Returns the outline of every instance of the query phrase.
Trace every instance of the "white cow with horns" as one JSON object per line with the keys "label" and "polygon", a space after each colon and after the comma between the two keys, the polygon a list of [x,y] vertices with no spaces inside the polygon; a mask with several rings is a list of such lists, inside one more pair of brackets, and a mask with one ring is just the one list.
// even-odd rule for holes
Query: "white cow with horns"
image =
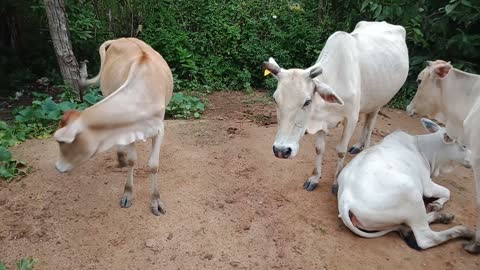
{"label": "white cow with horns", "polygon": [[[339,122],[343,122],[343,132],[340,142],[336,148],[338,159],[335,179],[343,167],[345,154],[360,114],[366,114],[366,120],[359,142],[350,149],[350,153],[355,154],[369,146],[371,134],[380,108],[390,101],[407,79],[409,64],[407,47],[405,41],[406,33],[404,27],[381,22],[362,22],[358,23],[352,33],[337,32],[329,37],[317,61],[312,67],[305,69],[282,69],[272,57],[264,65],[265,69],[271,72],[278,80],[277,88],[273,96],[277,104],[277,114],[279,125],[273,146],[274,155],[279,158],[291,158],[297,155],[299,148],[299,141],[305,133],[316,134],[316,165],[311,177],[304,183],[304,188],[310,191],[315,189],[322,174],[322,162],[325,149],[325,139],[328,129],[336,126]],[[336,192],[337,185],[335,180],[331,191]]]}
{"label": "white cow with horns", "polygon": [[433,62],[429,61],[427,66],[418,76],[417,81],[419,85],[415,96],[407,108],[407,111],[411,114],[417,113],[424,116],[433,117],[437,120],[444,123],[449,136],[457,139],[466,145],[472,152],[472,165],[476,185],[477,215],[476,236],[472,241],[464,246],[465,250],[471,253],[480,254],[480,140],[475,137],[480,135],[480,76],[475,74],[468,73],[454,68],[450,63],[442,60],[438,60]]}
{"label": "white cow with horns", "polygon": [[[411,247],[419,249],[426,249],[440,244],[448,240],[459,237],[471,239],[475,233],[464,226],[456,226],[446,230],[437,232],[430,229],[429,223],[437,222],[448,223],[455,217],[451,214],[437,212],[449,198],[450,194],[448,189],[433,182],[431,177],[439,173],[441,168],[451,161],[455,161],[467,167],[470,167],[470,151],[460,143],[448,137],[444,128],[427,119],[422,119],[422,123],[431,134],[413,136],[401,131],[397,131],[389,135],[380,143],[365,150],[349,162],[339,175],[338,209],[343,222],[351,231],[360,236],[368,238],[378,237],[393,231],[399,231]],[[428,213],[422,197],[437,199],[427,206],[432,212]]]}

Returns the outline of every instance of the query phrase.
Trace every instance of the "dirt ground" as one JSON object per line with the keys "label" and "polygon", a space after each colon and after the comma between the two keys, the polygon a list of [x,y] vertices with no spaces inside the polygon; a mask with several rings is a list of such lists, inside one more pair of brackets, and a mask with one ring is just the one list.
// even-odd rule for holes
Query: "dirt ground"
{"label": "dirt ground", "polygon": [[[150,213],[150,183],[147,162],[149,151],[148,143],[138,143],[139,162],[135,174],[135,199],[132,208],[122,209],[119,204],[126,178],[126,169],[116,169],[115,153],[111,151],[101,154],[70,173],[61,175],[55,171],[54,164],[57,154],[57,146],[53,139],[28,141],[14,148],[14,154],[34,167],[34,172],[19,182],[10,183],[0,182],[0,259],[12,270],[16,259],[32,256],[39,259],[35,269],[480,269],[480,257],[467,254],[461,247],[462,241],[453,241],[432,249],[420,252],[411,249],[394,233],[375,239],[365,239],[352,234],[337,217],[336,197],[330,193],[336,162],[335,146],[339,138],[340,128],[333,129],[328,135],[323,177],[318,188],[312,192],[305,191],[302,186],[311,173],[314,163],[313,135],[304,136],[299,156],[292,160],[279,160],[272,155],[272,144],[276,130],[273,106],[260,92],[253,96],[234,92],[224,92],[211,95],[209,108],[203,120],[188,121],[168,120],[166,126],[166,134],[160,157],[160,193],[167,207],[167,215],[156,217]],[[452,224],[465,224],[473,228],[475,220],[474,186],[471,170],[457,168],[454,172],[435,180],[451,190],[451,201],[447,203],[444,211],[453,213],[457,216]],[[377,142],[398,127],[417,135],[424,132],[419,121],[408,117],[403,111],[383,109],[372,139]],[[440,230],[454,225],[434,225],[435,229]]]}

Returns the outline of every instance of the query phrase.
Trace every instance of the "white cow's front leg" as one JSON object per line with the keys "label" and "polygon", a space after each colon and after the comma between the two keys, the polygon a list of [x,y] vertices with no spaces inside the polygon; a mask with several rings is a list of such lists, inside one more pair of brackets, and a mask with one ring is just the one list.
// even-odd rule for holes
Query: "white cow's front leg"
{"label": "white cow's front leg", "polygon": [[367,114],[362,132],[359,143],[356,144],[349,149],[349,153],[352,154],[357,154],[363,150],[364,149],[369,147],[371,139],[371,135],[376,122],[377,117],[379,110],[375,111]]}
{"label": "white cow's front leg", "polygon": [[435,183],[429,178],[429,179],[424,182],[424,192],[423,196],[427,198],[438,198],[438,199],[432,202],[427,205],[427,212],[436,211],[440,211],[443,207],[445,203],[449,200],[450,196],[450,191],[446,188],[442,186]]}
{"label": "white cow's front leg", "polygon": [[153,137],[152,142],[152,150],[148,165],[150,169],[151,173],[151,192],[152,190],[151,206],[153,214],[158,216],[166,213],[166,209],[163,203],[160,198],[160,194],[158,190],[158,178],[160,147],[163,139],[164,131],[163,122],[159,132],[157,136]]}
{"label": "white cow's front leg", "polygon": [[344,127],[340,143],[337,145],[336,150],[338,156],[337,165],[334,181],[332,187],[332,193],[337,195],[338,187],[337,178],[344,166],[344,161],[345,155],[347,151],[348,145],[355,129],[356,124],[358,120],[358,112],[354,115],[356,116],[346,117],[344,121]]}
{"label": "white cow's front leg", "polygon": [[476,233],[474,239],[470,242],[465,245],[464,248],[467,251],[474,254],[480,254],[480,158],[477,158],[472,162],[476,187],[476,192],[477,210],[477,214]]}
{"label": "white cow's front leg", "polygon": [[323,156],[325,149],[325,138],[326,134],[325,131],[321,130],[316,133],[317,138],[315,145],[315,150],[317,157],[316,155],[315,167],[312,173],[312,176],[304,183],[303,187],[308,191],[312,191],[318,186],[322,173],[322,168]]}

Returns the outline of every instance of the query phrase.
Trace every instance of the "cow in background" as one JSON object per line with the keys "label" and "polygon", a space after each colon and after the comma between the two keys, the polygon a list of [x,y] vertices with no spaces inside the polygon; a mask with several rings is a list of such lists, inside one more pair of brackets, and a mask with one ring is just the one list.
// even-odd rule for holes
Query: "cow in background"
{"label": "cow in background", "polygon": [[135,146],[135,142],[152,138],[152,149],[148,164],[150,169],[152,186],[152,192],[151,205],[153,214],[158,215],[165,213],[165,208],[160,198],[158,187],[158,172],[160,148],[164,134],[164,120],[165,110],[172,95],[173,87],[173,79],[171,71],[168,65],[161,55],[144,42],[134,38],[122,38],[104,42],[100,47],[101,66],[99,74],[94,78],[83,82],[84,87],[100,82],[102,93],[105,97],[102,101],[83,111],[69,111],[65,113],[59,127],[54,136],[59,145],[60,156],[56,164],[57,171],[65,172],[70,170],[99,153],[107,150],[114,146],[118,146],[118,159],[121,166],[128,166],[128,174],[123,196],[120,202],[122,208],[131,207],[133,196],[133,177],[134,167],[137,157]]}
{"label": "cow in background", "polygon": [[472,241],[464,246],[465,250],[471,253],[480,254],[480,140],[475,137],[480,135],[480,76],[475,74],[471,74],[454,68],[450,63],[442,60],[438,60],[433,62],[427,61],[427,67],[419,74],[417,79],[418,87],[416,94],[407,108],[407,112],[412,115],[415,113],[433,118],[445,124],[446,129],[449,136],[460,141],[468,147],[472,152],[472,166],[474,174],[476,189],[477,213],[476,236]]}

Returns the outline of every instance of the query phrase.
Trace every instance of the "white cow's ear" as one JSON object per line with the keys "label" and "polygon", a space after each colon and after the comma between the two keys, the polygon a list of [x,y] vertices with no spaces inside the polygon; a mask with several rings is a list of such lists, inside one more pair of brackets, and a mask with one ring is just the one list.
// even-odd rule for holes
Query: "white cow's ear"
{"label": "white cow's ear", "polygon": [[76,136],[80,133],[81,129],[80,123],[77,122],[79,121],[76,121],[69,125],[63,127],[59,129],[54,133],[54,137],[57,142],[70,143],[74,141]]}
{"label": "white cow's ear", "polygon": [[323,73],[323,69],[322,67],[318,65],[314,65],[306,70],[308,72],[308,76],[312,79],[313,79],[319,76]]}
{"label": "white cow's ear", "polygon": [[264,69],[269,71],[271,73],[276,77],[277,77],[277,75],[281,70],[281,68],[277,63],[272,57],[270,57],[268,62],[264,62],[263,65]]}
{"label": "white cow's ear", "polygon": [[435,75],[441,79],[442,79],[446,78],[448,74],[452,67],[453,66],[449,63],[444,63],[442,64],[434,65],[433,70],[434,75]]}
{"label": "white cow's ear", "polygon": [[446,132],[443,135],[443,139],[446,144],[451,144],[455,143],[455,139],[451,138]]}
{"label": "white cow's ear", "polygon": [[423,125],[428,132],[433,133],[437,132],[441,127],[437,124],[431,120],[426,118],[421,118],[421,121]]}
{"label": "white cow's ear", "polygon": [[318,80],[313,80],[314,84],[315,84],[315,88],[314,92],[318,93],[322,98],[325,101],[331,103],[337,103],[341,105],[345,105],[342,99],[338,96],[330,86],[322,82],[316,81]]}

